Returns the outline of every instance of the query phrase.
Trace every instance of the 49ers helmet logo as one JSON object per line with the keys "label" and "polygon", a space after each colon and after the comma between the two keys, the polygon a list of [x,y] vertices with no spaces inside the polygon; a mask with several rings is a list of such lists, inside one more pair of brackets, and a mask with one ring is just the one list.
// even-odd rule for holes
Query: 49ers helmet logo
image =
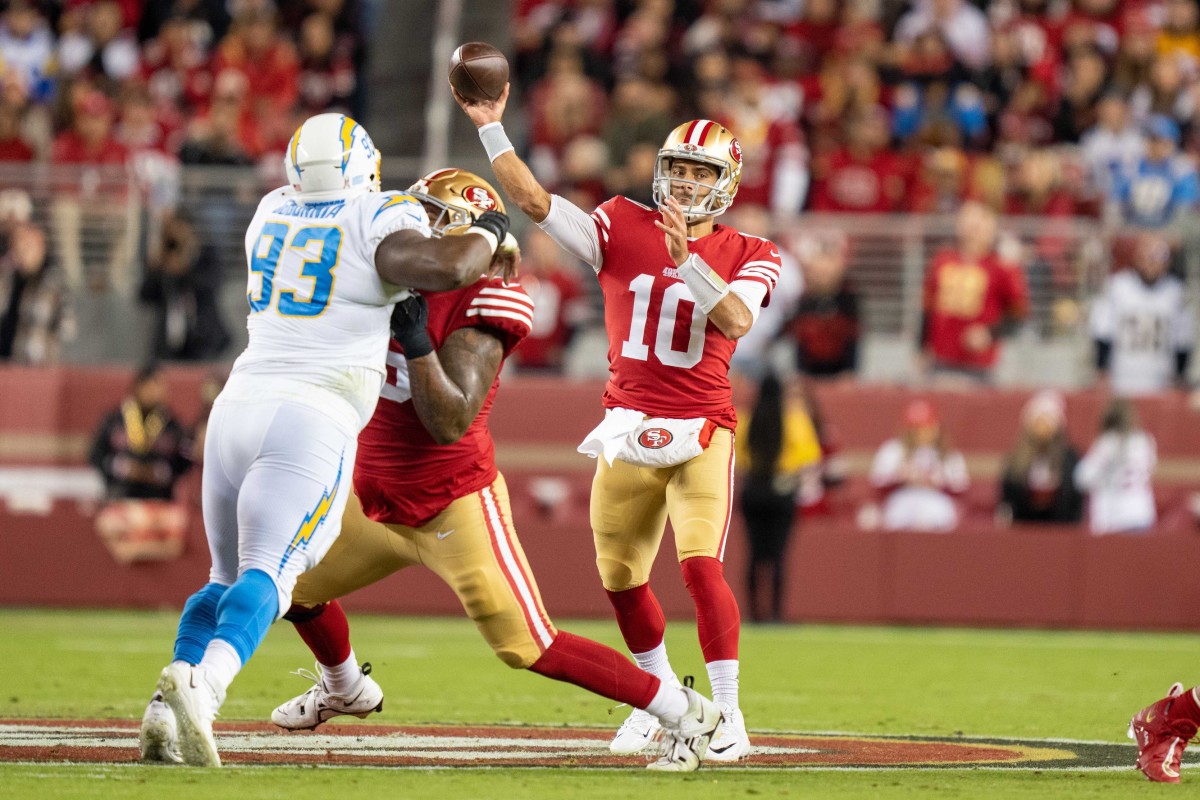
{"label": "49ers helmet logo", "polygon": [[497,206],[496,201],[486,189],[481,186],[470,186],[463,190],[463,197],[473,206],[483,211],[494,210]]}
{"label": "49ers helmet logo", "polygon": [[740,164],[742,160],[742,151],[739,143],[737,139],[732,139],[730,146],[730,155],[734,162]]}
{"label": "49ers helmet logo", "polygon": [[642,432],[638,438],[638,443],[643,447],[649,449],[660,449],[669,444],[673,438],[671,433],[665,429],[661,428],[651,428]]}

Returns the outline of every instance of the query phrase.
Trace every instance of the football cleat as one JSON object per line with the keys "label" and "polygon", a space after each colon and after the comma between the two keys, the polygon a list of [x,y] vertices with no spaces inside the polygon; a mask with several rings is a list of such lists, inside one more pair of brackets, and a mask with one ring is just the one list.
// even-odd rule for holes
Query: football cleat
{"label": "football cleat", "polygon": [[662,730],[661,724],[658,718],[641,709],[634,709],[620,727],[609,746],[611,752],[618,755],[635,755],[645,751],[657,742]]}
{"label": "football cleat", "polygon": [[164,701],[161,692],[156,692],[144,712],[139,733],[139,743],[141,758],[144,762],[182,763],[178,745],[177,726],[174,714]]}
{"label": "football cleat", "polygon": [[302,694],[277,707],[271,714],[272,722],[282,728],[289,730],[312,730],[331,718],[343,715],[349,715],[364,719],[372,713],[382,711],[384,698],[382,688],[370,675],[372,668],[370,663],[363,663],[360,680],[353,691],[343,696],[334,695],[325,683],[323,671],[318,663],[316,673],[303,669],[292,673],[313,681],[314,686]]}
{"label": "football cleat", "polygon": [[722,713],[714,703],[686,686],[682,689],[688,695],[688,709],[678,725],[662,727],[661,748],[657,759],[648,764],[647,769],[654,771],[688,772],[697,770],[715,732],[722,719]]}
{"label": "football cleat", "polygon": [[177,724],[179,753],[184,763],[193,766],[220,767],[221,762],[216,746],[213,731],[213,721],[224,698],[223,693],[219,692],[210,684],[201,668],[174,662],[163,670],[158,685],[158,690],[174,715]]}
{"label": "football cleat", "polygon": [[751,750],[751,746],[741,709],[722,707],[722,720],[714,733],[703,758],[707,761],[718,762],[735,762],[748,757]]}
{"label": "football cleat", "polygon": [[1137,767],[1153,782],[1179,783],[1180,779],[1180,768],[1183,753],[1189,740],[1195,736],[1198,727],[1195,721],[1172,713],[1179,697],[1184,693],[1184,686],[1176,681],[1169,689],[1166,697],[1140,711],[1132,718],[1128,731],[1129,738],[1134,739],[1138,748]]}

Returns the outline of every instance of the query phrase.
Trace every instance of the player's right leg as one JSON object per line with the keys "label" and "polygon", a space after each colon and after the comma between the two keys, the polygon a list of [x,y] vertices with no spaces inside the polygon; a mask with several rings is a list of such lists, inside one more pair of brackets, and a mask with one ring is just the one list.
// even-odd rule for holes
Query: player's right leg
{"label": "player's right leg", "polygon": [[[531,570],[513,526],[507,490],[503,477],[499,475],[492,485],[452,502],[438,517],[414,533],[422,561],[454,590],[463,606],[499,658],[511,667],[528,669],[546,677],[567,682],[620,703],[625,703],[654,718],[658,727],[665,727],[665,753],[650,768],[685,772],[696,768],[721,715],[711,702],[692,691],[666,683],[640,669],[612,648],[556,629],[545,610]],[[448,530],[452,535],[434,535]]]}
{"label": "player's right leg", "polygon": [[342,518],[342,532],[329,551],[317,566],[300,577],[293,592],[292,605],[285,617],[291,622],[317,659],[317,674],[311,674],[314,685],[304,693],[280,705],[272,712],[271,719],[277,725],[288,730],[311,729],[336,716],[351,715],[363,718],[383,708],[383,690],[370,675],[371,664],[359,665],[351,644],[348,619],[336,599],[380,580],[408,566],[418,563],[415,549],[405,532],[411,533],[411,529],[376,522],[365,517],[357,497],[351,495]]}
{"label": "player's right leg", "polygon": [[[649,584],[650,572],[664,532],[666,520],[665,489],[670,470],[642,468],[618,460],[611,466],[603,459],[599,459],[590,499],[590,515],[599,572],[626,645],[639,667],[657,677],[667,685],[678,687],[680,683],[668,659],[665,643],[666,618]],[[623,755],[640,753],[653,745],[660,730],[658,719],[642,710],[636,708],[621,725],[610,744],[610,751]]]}
{"label": "player's right leg", "polygon": [[1182,684],[1177,682],[1169,690],[1166,697],[1138,712],[1131,720],[1127,735],[1136,741],[1138,749],[1137,767],[1153,782],[1179,783],[1182,756],[1188,742],[1195,737],[1200,721],[1200,686],[1184,691]]}

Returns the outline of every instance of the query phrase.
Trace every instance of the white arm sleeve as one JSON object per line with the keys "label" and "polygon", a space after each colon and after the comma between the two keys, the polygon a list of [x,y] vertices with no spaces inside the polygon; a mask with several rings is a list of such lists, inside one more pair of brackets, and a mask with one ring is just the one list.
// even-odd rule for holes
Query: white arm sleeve
{"label": "white arm sleeve", "polygon": [[603,255],[595,223],[590,215],[569,201],[557,195],[552,195],[549,213],[538,225],[567,252],[590,265],[595,272],[599,273],[603,260]]}
{"label": "white arm sleeve", "polygon": [[763,283],[755,280],[735,280],[729,284],[729,291],[743,301],[752,316],[753,321],[757,322],[762,307],[762,303],[766,296],[767,288]]}

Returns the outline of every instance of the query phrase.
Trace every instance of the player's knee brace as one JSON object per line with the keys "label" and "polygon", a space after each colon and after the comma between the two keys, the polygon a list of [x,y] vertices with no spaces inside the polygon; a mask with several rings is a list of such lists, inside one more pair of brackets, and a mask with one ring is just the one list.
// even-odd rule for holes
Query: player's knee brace
{"label": "player's knee brace", "polygon": [[228,586],[210,582],[188,598],[180,618],[174,648],[173,659],[192,664],[198,664],[217,627],[218,605]]}

